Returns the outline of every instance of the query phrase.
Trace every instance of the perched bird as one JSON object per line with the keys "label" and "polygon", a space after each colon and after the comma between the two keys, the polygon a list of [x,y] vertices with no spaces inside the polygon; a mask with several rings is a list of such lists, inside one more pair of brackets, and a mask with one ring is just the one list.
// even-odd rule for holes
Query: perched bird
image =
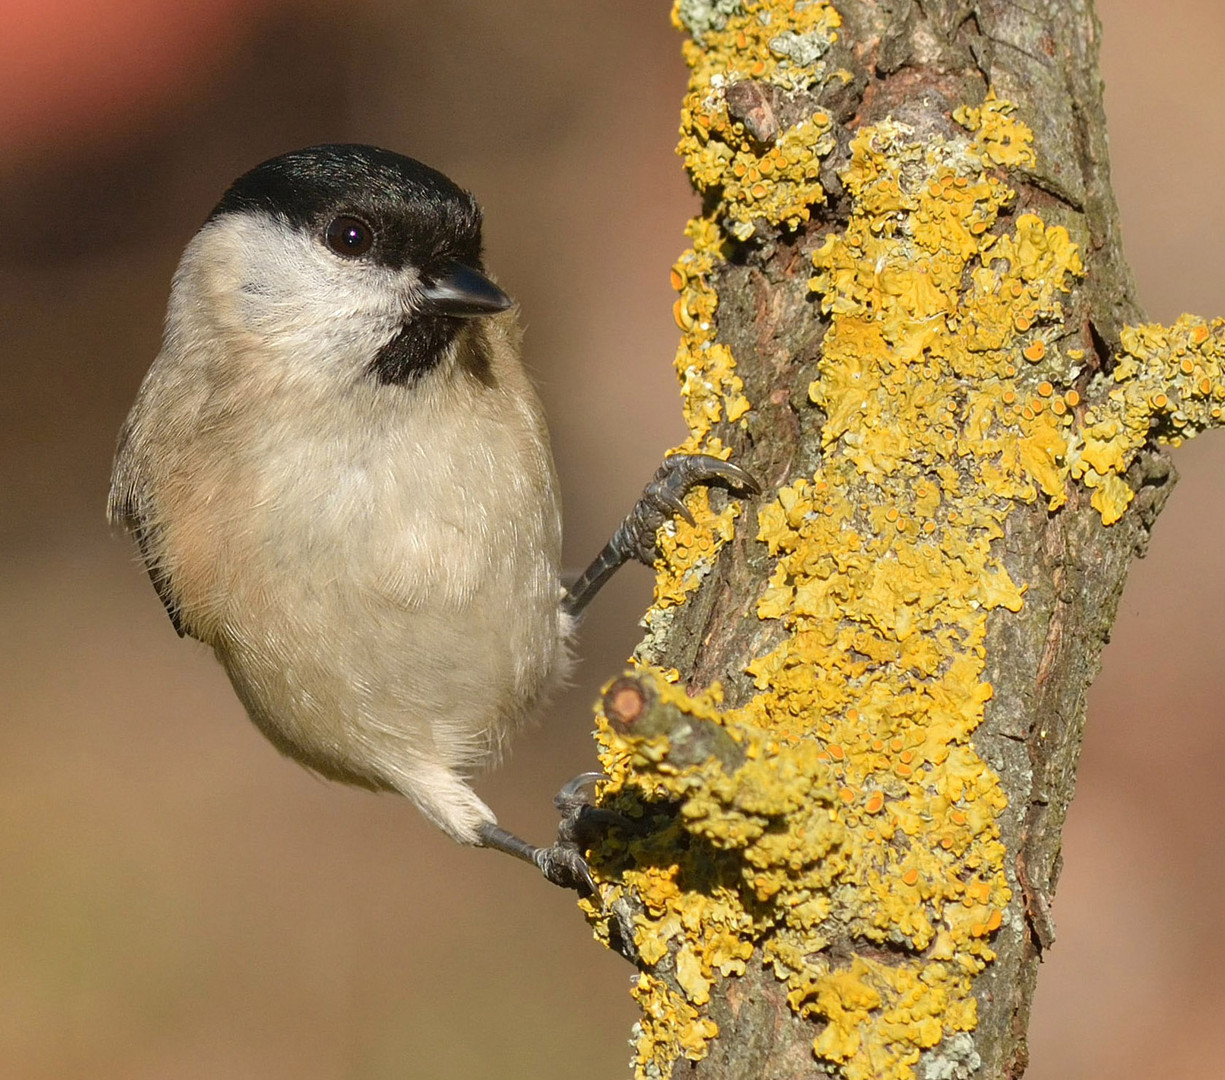
{"label": "perched bird", "polygon": [[[163,343],[120,433],[107,514],[134,535],[150,577],[176,629],[211,646],[253,722],[278,749],[324,777],[407,796],[431,822],[462,843],[499,848],[536,864],[551,881],[581,889],[593,888],[572,820],[557,844],[538,848],[502,829],[464,778],[495,759],[509,735],[535,714],[567,668],[567,645],[574,618],[615,567],[629,558],[652,560],[655,531],[691,484],[717,479],[751,490],[753,482],[737,467],[703,455],[670,457],[604,552],[568,593],[560,585],[561,519],[555,472],[542,408],[520,361],[520,333],[511,300],[483,271],[480,209],[470,194],[416,160],[365,145],[324,145],[273,157],[236,180],[186,248],[173,280]],[[577,784],[562,796],[571,819],[587,813]]]}

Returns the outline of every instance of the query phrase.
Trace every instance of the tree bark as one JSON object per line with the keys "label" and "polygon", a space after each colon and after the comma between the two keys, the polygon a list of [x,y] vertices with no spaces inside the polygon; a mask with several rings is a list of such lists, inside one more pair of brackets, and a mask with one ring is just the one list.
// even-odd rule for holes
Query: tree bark
{"label": "tree bark", "polygon": [[1096,20],[1090,0],[810,0],[679,0],[673,18],[692,36],[680,151],[705,204],[674,273],[682,338],[677,363],[691,436],[683,449],[726,454],[761,480],[764,495],[743,504],[700,490],[688,500],[696,522],[665,526],[656,595],[634,670],[609,688],[599,718],[608,805],[639,821],[592,852],[602,896],[584,905],[600,938],[639,965],[635,1075],[776,1078],[835,1074],[855,1080],[1021,1076],[1038,961],[1055,936],[1049,910],[1083,731],[1085,702],[1132,558],[1142,554],[1175,475],[1161,447],[1221,421],[1223,326],[1185,317],[1171,328],[1142,326],[1122,250],[1107,158]]}

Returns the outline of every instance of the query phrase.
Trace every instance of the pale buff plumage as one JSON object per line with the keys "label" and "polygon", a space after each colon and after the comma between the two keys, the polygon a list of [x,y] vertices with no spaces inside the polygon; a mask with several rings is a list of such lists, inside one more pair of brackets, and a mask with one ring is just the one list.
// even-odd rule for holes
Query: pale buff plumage
{"label": "pale buff plumage", "polygon": [[461,842],[476,843],[478,827],[495,819],[463,777],[494,758],[508,733],[534,713],[565,665],[567,621],[559,609],[560,514],[553,466],[540,404],[520,364],[515,312],[467,321],[441,363],[409,385],[382,385],[364,371],[370,357],[412,310],[416,271],[343,264],[310,237],[269,216],[238,214],[214,218],[189,245],[176,274],[163,349],[147,376],[122,433],[109,502],[110,518],[143,537],[145,560],[184,631],[212,647],[254,722],[280,750],[325,776],[405,794],[434,822]]}

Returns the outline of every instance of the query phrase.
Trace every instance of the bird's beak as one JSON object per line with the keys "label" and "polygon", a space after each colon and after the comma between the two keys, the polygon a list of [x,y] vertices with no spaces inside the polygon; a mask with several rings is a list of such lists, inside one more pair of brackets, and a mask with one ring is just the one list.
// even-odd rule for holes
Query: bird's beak
{"label": "bird's beak", "polygon": [[421,290],[422,308],[430,313],[457,317],[486,316],[506,310],[513,302],[510,297],[479,271],[449,259],[438,273],[433,274]]}

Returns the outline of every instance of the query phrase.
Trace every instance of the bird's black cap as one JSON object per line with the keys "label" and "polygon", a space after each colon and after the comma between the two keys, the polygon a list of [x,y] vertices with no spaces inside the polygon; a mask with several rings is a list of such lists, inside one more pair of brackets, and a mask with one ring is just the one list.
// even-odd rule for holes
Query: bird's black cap
{"label": "bird's black cap", "polygon": [[409,157],[375,147],[358,144],[325,144],[291,152],[265,161],[234,181],[208,219],[235,212],[263,212],[304,230],[321,232],[336,215],[350,215],[365,221],[376,234],[370,256],[374,261],[397,269],[409,264],[428,272],[448,260],[481,270],[481,212],[473,196],[441,173]]}

